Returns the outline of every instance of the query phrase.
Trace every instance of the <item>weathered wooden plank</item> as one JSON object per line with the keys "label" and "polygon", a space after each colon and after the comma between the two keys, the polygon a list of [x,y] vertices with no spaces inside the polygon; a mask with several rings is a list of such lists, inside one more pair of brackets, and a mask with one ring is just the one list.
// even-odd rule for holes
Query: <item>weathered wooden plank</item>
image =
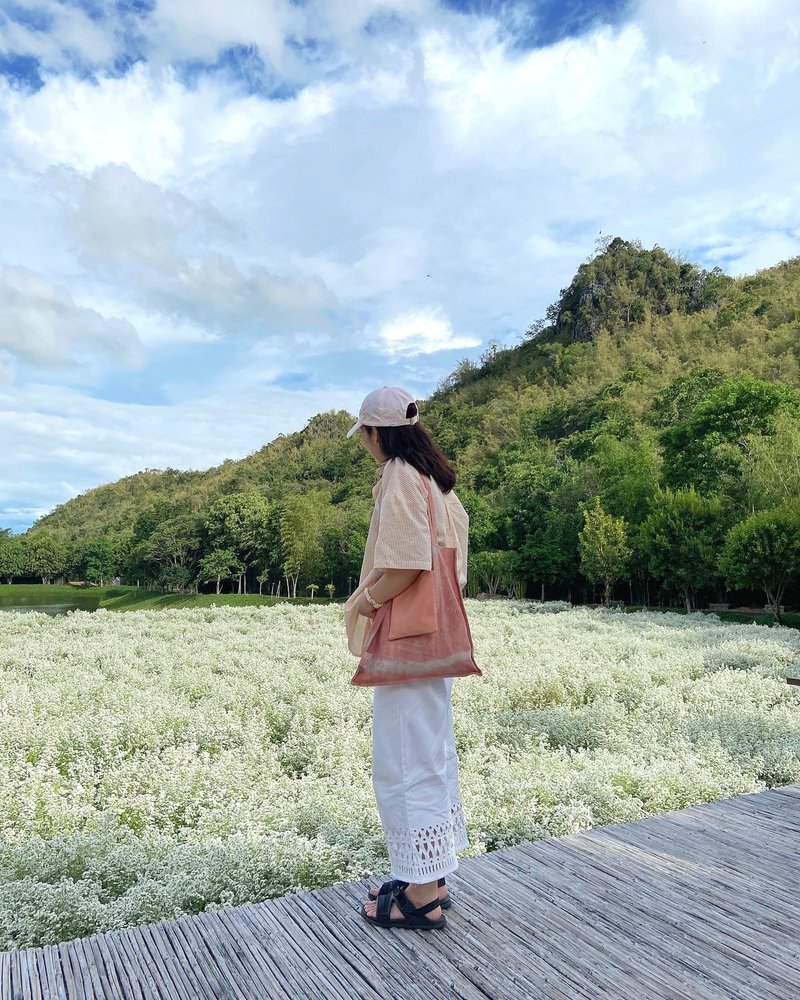
{"label": "weathered wooden plank", "polygon": [[777,924],[796,915],[797,898],[791,887],[792,879],[776,878],[776,873],[787,869],[792,870],[791,858],[774,849],[772,845],[760,850],[754,849],[754,838],[747,834],[753,823],[742,825],[732,814],[727,814],[724,827],[721,822],[715,829],[713,839],[704,833],[699,825],[693,828],[688,822],[665,821],[654,831],[643,827],[627,830],[623,828],[609,828],[603,833],[615,837],[628,844],[663,845],[675,858],[699,860],[709,868],[708,880],[728,891],[732,888],[731,878],[735,879],[736,888],[747,886],[749,900],[757,899],[766,882],[773,884],[768,906]]}
{"label": "weathered wooden plank", "polygon": [[71,942],[73,956],[78,960],[87,997],[114,997],[113,984],[108,978],[99,973],[95,956],[88,939],[84,938]]}
{"label": "weathered wooden plank", "polygon": [[5,953],[0,953],[0,996],[4,997],[11,996],[12,987],[11,978],[11,969],[13,952],[7,952]]}
{"label": "weathered wooden plank", "polygon": [[[299,948],[301,955],[305,953],[303,942],[304,935],[312,935],[311,955],[321,951],[330,955],[333,967],[338,971],[338,987],[348,996],[361,996],[374,1000],[381,995],[372,987],[371,979],[375,974],[374,967],[370,973],[357,948],[352,948],[349,942],[346,946],[348,928],[342,921],[335,895],[327,891],[323,893],[310,893],[307,902],[302,895],[294,897],[291,902],[298,910],[298,914],[304,926],[298,933],[279,919],[275,921],[270,918],[272,907],[262,907],[252,913],[254,933],[262,933],[267,936],[274,954],[275,948],[284,953],[291,944],[284,939],[289,937]],[[333,937],[329,932],[331,925],[337,928],[337,934]]]}
{"label": "weathered wooden plank", "polygon": [[601,994],[614,998],[626,996],[626,990],[617,982],[612,982],[602,969],[598,969],[599,953],[586,940],[587,935],[591,936],[591,929],[582,926],[565,913],[558,898],[551,893],[537,892],[532,894],[528,885],[516,884],[500,876],[494,864],[487,864],[469,873],[469,884],[473,894],[470,906],[480,913],[483,902],[489,901],[495,913],[505,914],[505,920],[497,922],[502,933],[506,933],[508,914],[524,914],[508,957],[517,964],[525,953],[529,953],[537,971],[543,972],[542,963],[547,966],[563,988],[577,996],[593,996]]}
{"label": "weathered wooden plank", "polygon": [[800,808],[794,809],[781,820],[759,811],[739,811],[733,808],[723,810],[719,809],[707,814],[690,809],[687,813],[671,813],[659,818],[649,828],[655,836],[662,828],[669,830],[678,827],[700,832],[707,838],[709,846],[713,846],[718,833],[729,829],[741,831],[749,845],[769,848],[771,852],[784,857],[792,857],[791,844],[787,838],[775,835],[793,829],[793,816]]}
{"label": "weathered wooden plank", "polygon": [[139,940],[139,927],[125,928],[115,933],[115,945],[120,955],[123,956],[130,980],[144,1000],[159,1000],[161,994],[162,986],[156,970],[152,970],[142,950]]}
{"label": "weathered wooden plank", "polygon": [[165,922],[139,927],[140,940],[152,963],[158,966],[168,986],[168,991],[163,1000],[191,1000],[191,993],[187,993],[187,981],[192,978],[188,973],[185,960],[181,954],[176,955],[172,948],[169,936],[165,933]]}
{"label": "weathered wooden plank", "polygon": [[215,982],[215,997],[226,1000],[254,1000],[260,993],[253,993],[254,983],[249,980],[246,969],[244,976],[241,969],[237,970],[235,955],[232,955],[231,943],[224,934],[224,929],[216,923],[213,913],[200,915],[194,918],[183,918],[175,923],[186,938],[193,940],[197,960],[205,976]]}
{"label": "weathered wooden plank", "polygon": [[[698,841],[705,856],[710,858],[727,856],[731,859],[748,858],[750,864],[764,864],[771,867],[775,861],[766,857],[767,853],[774,855],[776,860],[783,854],[783,861],[792,854],[784,854],[783,846],[773,841],[764,830],[765,820],[755,817],[745,820],[733,813],[717,814],[712,817],[699,814],[685,815],[674,813],[661,817],[651,825],[648,821],[608,827],[587,832],[584,838],[602,840],[606,832],[613,831],[624,839],[626,830],[630,830],[632,837],[642,835],[654,842],[662,839],[674,846],[684,845],[682,857],[686,860],[694,856]],[[728,849],[727,842],[721,838],[729,835],[737,837],[737,842],[730,845],[732,850]],[[754,854],[754,848],[762,848],[761,852]]]}
{"label": "weathered wooden plank", "polygon": [[[48,988],[54,1000],[68,1000],[67,983],[61,964],[61,956],[58,945],[51,945],[35,953],[40,972],[42,971],[42,964],[39,959],[43,960],[44,971]],[[39,982],[42,982],[41,973]]]}
{"label": "weathered wooden plank", "polygon": [[[205,963],[201,962],[197,964],[190,953],[187,953],[186,938],[181,932],[179,925],[184,918],[177,920],[166,921],[158,925],[159,936],[163,937],[176,957],[175,964],[175,974],[183,973],[187,995],[192,998],[210,997],[214,995],[213,990],[215,981],[213,977],[206,978],[204,974]],[[197,947],[196,943],[190,945],[191,949]]]}
{"label": "weathered wooden plank", "polygon": [[762,814],[766,817],[784,821],[791,825],[797,826],[797,817],[796,800],[788,796],[782,796],[766,791],[718,801],[712,804],[709,813],[719,812],[724,813],[731,811],[741,810],[749,814]]}
{"label": "weathered wooden plank", "polygon": [[[750,933],[754,920],[753,907],[743,906],[740,901],[737,908],[735,892],[737,887],[735,879],[721,875],[719,869],[705,873],[705,877],[693,873],[683,876],[677,871],[670,880],[654,877],[642,882],[644,892],[651,891],[663,899],[675,900],[673,905],[686,909],[690,902],[699,909],[703,920],[711,919],[724,911],[732,933],[739,927],[745,933]],[[620,862],[624,862],[632,847],[636,846],[631,839],[636,835],[642,850],[647,850],[648,840],[631,832],[620,833],[608,831],[607,836],[609,840],[618,839],[618,854]],[[769,936],[771,947],[785,930],[785,925],[773,923],[770,910],[765,910],[761,921],[772,923]],[[585,857],[588,846],[581,853],[584,863],[597,866],[602,871],[604,860],[602,856]],[[724,891],[720,892],[719,885],[724,886]],[[746,898],[752,902],[749,892]]]}
{"label": "weathered wooden plank", "polygon": [[87,993],[85,988],[79,959],[73,942],[63,942],[56,945],[68,994],[70,1000],[91,1000],[91,992]]}
{"label": "weathered wooden plank", "polygon": [[30,963],[26,963],[31,970],[30,976],[31,980],[31,994],[32,1000],[49,1000],[50,996],[50,991],[47,986],[47,968],[44,963],[44,958],[40,949],[34,952],[34,961]]}
{"label": "weathered wooden plank", "polygon": [[160,931],[171,943],[176,953],[182,955],[184,967],[188,972],[188,980],[194,989],[194,996],[206,1000],[217,995],[218,991],[224,990],[216,962],[209,955],[208,946],[200,936],[190,932],[190,918],[181,917],[177,920],[170,920],[158,925]]}
{"label": "weathered wooden plank", "polygon": [[744,801],[730,800],[725,811],[726,816],[730,814],[741,815],[748,818],[753,817],[764,821],[766,829],[782,829],[788,832],[800,833],[800,817],[791,799],[787,797],[781,799],[770,797],[765,804],[763,795],[757,797],[762,801]]}
{"label": "weathered wooden plank", "polygon": [[[512,964],[497,963],[497,953],[492,954],[486,940],[476,934],[474,928],[482,923],[482,928],[490,937],[497,912],[489,900],[489,913],[485,912],[479,917],[462,892],[453,894],[458,896],[458,905],[447,912],[448,929],[440,933],[418,933],[413,936],[414,951],[424,970],[428,967],[441,968],[444,974],[450,966],[455,988],[459,996],[471,996],[476,990],[479,995],[493,995],[505,979],[509,996],[549,997],[553,993],[545,992],[524,974],[520,975]],[[384,947],[383,941],[400,942],[410,936],[404,932],[391,932],[367,926],[362,929],[356,924],[353,932],[373,943],[379,954]],[[350,887],[351,904],[356,912],[366,896],[360,886]],[[358,924],[364,924],[359,915]]]}
{"label": "weathered wooden plank", "polygon": [[[648,887],[647,881],[639,880],[639,886],[624,869],[624,848],[620,849],[618,863],[589,852],[590,844],[561,844],[557,844],[564,855],[565,874],[566,896],[579,891],[581,900],[594,899],[598,907],[593,918],[600,923],[608,925],[607,934],[616,937],[627,933],[644,943],[639,949],[649,961],[661,962],[662,953],[667,954],[669,962],[678,967],[684,966],[694,976],[699,976],[726,996],[726,987],[740,976],[739,966],[743,964],[750,970],[763,968],[765,956],[758,956],[753,960],[736,947],[738,941],[749,945],[749,940],[736,935],[728,920],[721,920],[716,929],[713,922],[715,911],[696,906],[691,891],[670,891],[668,884]],[[553,878],[553,858],[545,860],[531,854],[531,861],[539,864],[537,880],[546,882]],[[751,975],[742,979],[742,988],[751,987],[759,977]],[[719,940],[714,941],[714,934],[723,935]],[[767,996],[760,989],[755,996]]]}
{"label": "weathered wooden plank", "polygon": [[149,1000],[152,994],[148,988],[143,984],[129,955],[123,944],[123,936],[126,931],[116,930],[99,936],[98,937],[107,965],[112,967],[118,984],[119,996],[129,1000]]}
{"label": "weathered wooden plank", "polygon": [[271,901],[268,906],[262,905],[253,909],[251,915],[255,924],[271,931],[272,955],[282,974],[293,989],[312,997],[321,997],[327,995],[338,1000],[348,995],[344,978],[329,957],[325,956],[315,941],[310,941],[306,938],[302,912],[298,913],[296,898]]}
{"label": "weathered wooden plank", "polygon": [[[480,858],[470,858],[460,864],[459,872],[447,879],[454,896],[454,909],[449,917],[467,953],[474,952],[481,954],[501,972],[509,976],[523,993],[532,996],[545,996],[551,1000],[568,1000],[580,995],[571,985],[565,986],[563,978],[549,962],[549,956],[539,939],[539,927],[529,928],[527,910],[517,909],[511,935],[505,929],[509,922],[509,913],[492,901],[488,920],[484,905],[486,898],[483,892],[476,891],[472,877],[473,868],[480,863]],[[526,961],[520,966],[519,953],[526,954]],[[515,934],[516,925],[521,929]]]}
{"label": "weathered wooden plank", "polygon": [[[627,934],[611,938],[596,926],[595,912],[584,906],[565,905],[569,900],[566,883],[556,876],[547,883],[530,881],[529,877],[503,878],[503,859],[497,858],[481,870],[481,884],[503,901],[511,914],[524,906],[527,919],[536,924],[538,938],[544,932],[551,955],[558,955],[557,971],[576,985],[596,992],[589,995],[625,998],[636,994],[635,990],[648,989],[651,995],[677,1000],[693,1000],[697,995],[675,980],[674,972],[665,976],[653,963],[633,964],[629,961],[631,944]],[[490,869],[496,866],[501,877],[493,877]]]}
{"label": "weathered wooden plank", "polygon": [[574,913],[578,919],[588,922],[619,943],[627,960],[635,966],[644,955],[654,974],[660,976],[665,969],[667,979],[691,995],[722,996],[697,967],[674,961],[674,955],[667,964],[658,951],[653,952],[652,947],[655,942],[647,938],[633,914],[620,910],[616,900],[618,883],[614,878],[610,879],[610,890],[598,880],[590,878],[584,867],[584,859],[578,857],[572,865],[569,858],[562,859],[561,873],[552,858],[542,859],[534,855],[527,859],[518,852],[497,861],[518,868],[533,892],[541,892],[544,886],[557,895],[562,908]]}
{"label": "weathered wooden plank", "polygon": [[254,949],[258,947],[258,940],[239,907],[229,911],[218,911],[209,915],[203,926],[207,932],[209,947],[214,949],[214,955],[220,955],[224,958],[227,975],[243,987],[245,994],[250,997],[280,997],[284,995],[283,989],[278,993],[273,992],[275,983],[281,981],[270,973],[268,961],[255,963],[250,959]]}
{"label": "weathered wooden plank", "polygon": [[232,910],[219,911],[219,918],[230,927],[231,933],[237,932],[243,950],[249,958],[255,974],[267,995],[276,1000],[294,1000],[296,994],[291,990],[275,964],[272,956],[273,936],[271,932],[254,922],[252,916],[252,909],[259,904],[247,904]]}
{"label": "weathered wooden plank", "polygon": [[[719,903],[734,906],[745,891],[746,899],[737,904],[744,907],[744,919],[749,924],[751,907],[762,911],[764,920],[773,924],[774,930],[779,932],[787,919],[792,919],[796,914],[795,903],[778,888],[766,905],[759,898],[765,884],[775,882],[775,870],[768,868],[762,863],[750,871],[736,868],[731,859],[724,860],[719,854],[709,854],[702,838],[695,836],[691,847],[679,840],[670,842],[665,832],[655,840],[646,830],[615,831],[609,830],[606,837],[618,840],[623,844],[622,854],[627,854],[629,867],[645,866],[633,852],[634,848],[641,852],[653,851],[662,854],[672,844],[673,858],[676,864],[689,852],[695,866],[705,865],[705,872],[697,876],[702,878],[696,891],[710,899],[719,897]],[[691,891],[693,884],[693,872],[682,873],[676,868],[672,881],[682,885]]]}
{"label": "weathered wooden plank", "polygon": [[[447,917],[463,939],[465,951],[473,950],[492,955],[498,972],[505,973],[523,995],[545,996],[554,1000],[590,1000],[597,995],[573,969],[564,965],[559,947],[563,935],[548,936],[548,928],[544,920],[534,921],[527,907],[508,906],[496,891],[496,882],[491,875],[487,883],[481,883],[481,868],[475,872],[463,864],[464,875],[460,887],[457,911]],[[502,977],[496,995],[503,996]]]}
{"label": "weathered wooden plank", "polygon": [[[751,944],[753,920],[748,918],[737,924],[729,912],[714,906],[702,906],[699,901],[703,893],[702,880],[697,875],[683,888],[667,883],[639,881],[639,890],[632,892],[633,887],[623,884],[631,876],[623,867],[617,868],[592,854],[587,857],[588,843],[581,845],[560,845],[564,851],[575,850],[576,866],[591,872],[593,879],[599,879],[603,871],[609,871],[622,886],[617,904],[618,909],[627,905],[627,900],[635,898],[639,909],[643,911],[639,917],[645,926],[657,925],[665,920],[683,935],[693,932],[699,934],[699,945],[696,949],[699,964],[708,963],[710,953],[722,950],[736,962],[753,965],[745,951]],[[769,951],[765,951],[752,961],[760,966],[769,961]],[[621,843],[619,863],[623,866],[627,844]],[[669,916],[659,913],[665,906],[669,907]],[[732,976],[734,970],[728,969],[725,975]],[[710,938],[715,933],[719,939],[715,942]],[[712,921],[717,917],[717,927]],[[719,968],[719,961],[714,971]]]}
{"label": "weathered wooden plank", "polygon": [[10,969],[10,995],[19,1000],[30,1000],[31,994],[29,983],[29,978],[24,964],[19,961],[19,954],[11,954]]}

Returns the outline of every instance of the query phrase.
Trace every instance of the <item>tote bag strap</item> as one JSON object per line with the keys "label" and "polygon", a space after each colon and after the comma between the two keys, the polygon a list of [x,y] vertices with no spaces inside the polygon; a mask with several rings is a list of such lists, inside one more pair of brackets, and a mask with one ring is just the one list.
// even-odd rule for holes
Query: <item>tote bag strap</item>
{"label": "tote bag strap", "polygon": [[438,529],[433,496],[432,488],[428,477],[420,473],[420,474],[426,494],[429,529],[431,538],[431,549],[432,569],[434,564],[436,553],[436,548],[439,547],[438,536]]}

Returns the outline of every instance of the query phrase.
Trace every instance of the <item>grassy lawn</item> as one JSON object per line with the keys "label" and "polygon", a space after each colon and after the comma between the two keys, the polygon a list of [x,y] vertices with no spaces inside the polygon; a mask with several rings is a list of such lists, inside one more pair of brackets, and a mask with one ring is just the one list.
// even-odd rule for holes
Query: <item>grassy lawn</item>
{"label": "grassy lawn", "polygon": [[[214,605],[228,607],[271,606],[281,603],[287,603],[288,599],[255,594],[195,594],[167,593],[134,587],[121,586],[103,587],[76,585],[29,585],[0,585],[0,608],[19,607],[54,607],[60,605],[67,605],[90,611],[100,608],[117,611],[153,609],[204,608]],[[311,598],[299,597],[288,602],[297,605],[313,604],[317,605],[330,603],[329,598],[316,597],[312,603]]]}

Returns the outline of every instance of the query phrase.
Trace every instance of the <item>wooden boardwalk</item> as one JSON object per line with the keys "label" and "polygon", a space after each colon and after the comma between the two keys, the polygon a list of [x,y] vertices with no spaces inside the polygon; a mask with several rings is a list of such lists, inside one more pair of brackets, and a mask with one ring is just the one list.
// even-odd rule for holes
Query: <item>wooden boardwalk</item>
{"label": "wooden boardwalk", "polygon": [[50,946],[0,955],[1,1000],[98,1000],[115,997],[136,1000],[246,1000],[304,998],[387,1000],[458,998],[465,1000],[791,1000],[800,999],[800,784],[671,813],[664,816],[521,846],[464,861],[451,882],[454,903],[443,932],[392,932],[366,926],[356,911],[365,891],[355,883]]}

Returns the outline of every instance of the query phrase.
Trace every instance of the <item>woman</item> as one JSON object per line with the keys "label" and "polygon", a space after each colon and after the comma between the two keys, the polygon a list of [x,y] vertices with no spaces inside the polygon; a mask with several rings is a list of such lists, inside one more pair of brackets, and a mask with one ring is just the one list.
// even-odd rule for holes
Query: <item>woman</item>
{"label": "woman", "polygon": [[[391,862],[391,880],[372,892],[361,910],[365,919],[382,927],[440,929],[447,925],[442,910],[451,905],[445,878],[459,867],[456,853],[468,846],[459,788],[450,699],[451,677],[378,686],[373,689],[373,785]],[[466,584],[468,516],[452,489],[456,479],[452,466],[419,423],[414,399],[400,388],[381,387],[364,398],[357,421],[347,436],[359,431],[362,445],[379,464],[380,479],[373,489],[375,503],[365,549],[358,590],[345,609],[351,651],[359,655],[376,609],[405,590],[422,570],[431,570],[431,542],[427,508],[427,495],[420,474],[429,478],[440,544],[456,548],[459,584]]]}

